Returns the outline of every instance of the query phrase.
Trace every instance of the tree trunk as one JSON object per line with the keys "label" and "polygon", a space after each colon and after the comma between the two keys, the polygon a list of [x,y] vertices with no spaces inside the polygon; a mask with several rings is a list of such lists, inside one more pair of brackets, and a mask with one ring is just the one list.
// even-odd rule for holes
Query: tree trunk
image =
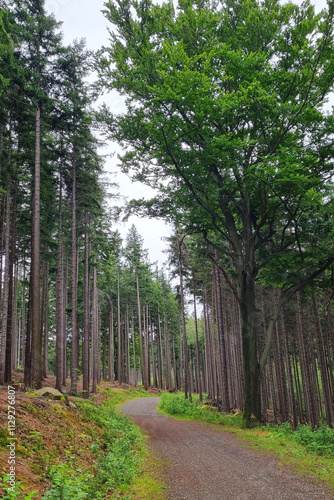
{"label": "tree trunk", "polygon": [[84,245],[84,318],[83,341],[82,365],[83,377],[83,398],[89,399],[90,368],[89,366],[90,356],[90,309],[90,269],[89,265],[90,255],[90,244],[88,230],[89,232],[89,224],[88,217],[86,214],[85,242]]}
{"label": "tree trunk", "polygon": [[48,358],[49,324],[49,264],[46,260],[43,264],[43,297],[42,318],[42,322],[43,328],[42,326],[43,344],[43,378],[46,378],[48,375]]}
{"label": "tree trunk", "polygon": [[114,367],[114,336],[113,315],[113,303],[111,297],[109,300],[109,335],[108,356],[108,378],[110,382],[114,382],[115,378]]}
{"label": "tree trunk", "polygon": [[330,384],[328,372],[328,368],[327,364],[325,351],[321,326],[316,294],[312,290],[312,300],[315,323],[316,338],[317,342],[318,358],[321,376],[322,385],[324,401],[326,413],[326,420],[329,427],[333,427],[334,423],[333,413],[333,409],[331,397]]}
{"label": "tree trunk", "polygon": [[8,172],[7,181],[6,209],[5,232],[4,238],[5,240],[4,248],[5,252],[4,284],[2,314],[1,342],[0,347],[0,385],[4,385],[6,378],[6,366],[7,344],[7,332],[9,311],[10,293],[10,226],[11,216],[10,218],[11,210],[11,179],[10,172]]}
{"label": "tree trunk", "polygon": [[241,310],[242,330],[243,352],[244,384],[244,402],[243,417],[246,427],[250,427],[252,419],[254,416],[257,421],[261,420],[260,380],[260,368],[257,356],[257,345],[255,331],[255,322],[256,308],[255,297],[254,280],[250,272],[245,270],[242,275],[241,286]]}
{"label": "tree trunk", "polygon": [[36,143],[35,152],[34,187],[32,217],[32,230],[31,253],[31,285],[30,289],[31,295],[30,305],[31,313],[31,367],[27,374],[26,381],[28,386],[38,389],[42,387],[42,366],[41,362],[42,354],[42,342],[40,324],[40,176],[40,161],[41,139],[41,111],[38,103],[36,106],[36,116],[35,139]]}
{"label": "tree trunk", "polygon": [[[188,399],[189,383],[189,376],[188,355],[186,329],[185,307],[184,298],[183,272],[182,265],[182,242],[179,245],[179,271],[180,287],[181,305],[182,323],[183,339],[184,371],[184,386],[185,398]],[[191,399],[191,393],[190,396]]]}
{"label": "tree trunk", "polygon": [[138,320],[139,338],[140,350],[141,366],[142,380],[144,387],[145,390],[148,390],[148,382],[146,378],[145,358],[144,354],[143,341],[142,331],[141,314],[141,308],[140,297],[139,284],[138,271],[136,271],[136,276],[137,296],[137,300]]}
{"label": "tree trunk", "polygon": [[64,347],[64,291],[63,272],[64,274],[63,265],[63,249],[62,226],[62,181],[60,176],[59,183],[59,210],[58,233],[57,267],[56,278],[56,367],[55,365],[56,373],[56,389],[60,391],[62,390],[63,375]]}
{"label": "tree trunk", "polygon": [[97,391],[98,369],[98,360],[99,356],[98,347],[98,303],[97,280],[97,271],[96,266],[94,266],[93,277],[93,289],[92,312],[92,392],[94,395]]}
{"label": "tree trunk", "polygon": [[72,311],[71,315],[72,321],[71,363],[71,386],[70,393],[73,395],[77,393],[78,371],[78,363],[79,359],[78,352],[78,341],[79,343],[78,335],[77,312],[78,277],[77,248],[77,221],[76,212],[77,208],[76,197],[77,182],[76,175],[76,154],[73,147],[72,168],[72,305]]}
{"label": "tree trunk", "polygon": [[122,362],[122,353],[121,332],[121,326],[120,293],[120,278],[118,275],[118,284],[117,305],[117,379],[120,385],[122,382],[122,367],[123,369]]}
{"label": "tree trunk", "polygon": [[195,324],[196,346],[196,374],[197,382],[199,397],[200,402],[204,401],[203,400],[202,388],[200,372],[200,362],[199,345],[198,326],[197,315],[196,298],[195,281],[193,278],[193,288],[194,310],[194,320]]}
{"label": "tree trunk", "polygon": [[283,340],[285,357],[286,361],[287,374],[289,389],[289,401],[290,409],[292,416],[292,421],[291,423],[294,430],[296,429],[298,424],[297,417],[296,406],[294,392],[294,388],[292,372],[291,363],[291,358],[289,350],[288,339],[284,309],[282,309],[281,314],[281,323],[280,321],[282,332]]}

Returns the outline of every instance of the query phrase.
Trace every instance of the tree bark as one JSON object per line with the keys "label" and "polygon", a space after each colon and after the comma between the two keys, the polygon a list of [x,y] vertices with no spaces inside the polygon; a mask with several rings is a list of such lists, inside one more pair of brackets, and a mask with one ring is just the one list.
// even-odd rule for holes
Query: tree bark
{"label": "tree bark", "polygon": [[140,348],[141,368],[142,380],[144,387],[145,390],[148,390],[148,382],[146,378],[145,358],[144,354],[143,341],[142,330],[141,313],[141,309],[140,294],[139,285],[138,270],[136,270],[136,276],[137,298],[137,305],[138,319],[139,341]]}
{"label": "tree bark", "polygon": [[40,166],[41,138],[41,110],[39,104],[36,104],[36,115],[35,138],[36,143],[35,152],[34,185],[32,220],[31,264],[31,285],[30,289],[31,293],[30,307],[31,311],[31,367],[27,374],[26,385],[38,389],[42,387],[42,366],[41,362],[42,354],[42,342],[40,324],[40,177],[41,179]]}
{"label": "tree bark", "polygon": [[78,334],[77,312],[78,276],[77,247],[77,218],[76,213],[77,209],[76,196],[77,183],[76,168],[76,153],[73,147],[72,166],[72,270],[71,268],[72,276],[72,304],[71,302],[72,310],[71,316],[72,322],[71,361],[71,386],[70,393],[73,395],[77,393],[78,371],[78,363],[79,359],[78,352],[78,341],[79,343]]}
{"label": "tree bark", "polygon": [[83,398],[89,399],[90,370],[89,364],[90,358],[90,309],[91,311],[90,302],[90,269],[89,265],[90,255],[89,226],[88,216],[86,213],[85,243],[84,241],[84,320],[82,356],[83,364],[82,368],[83,374]]}

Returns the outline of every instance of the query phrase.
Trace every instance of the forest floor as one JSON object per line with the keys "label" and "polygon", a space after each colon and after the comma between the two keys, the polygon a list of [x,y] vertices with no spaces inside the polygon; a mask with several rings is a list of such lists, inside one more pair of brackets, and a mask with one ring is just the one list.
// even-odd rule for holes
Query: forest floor
{"label": "forest floor", "polygon": [[158,398],[132,400],[124,405],[121,410],[131,417],[145,432],[149,438],[148,442],[156,456],[166,464],[161,468],[167,488],[166,499],[186,500],[229,500],[233,499],[244,500],[307,500],[334,499],[333,495],[315,479],[297,475],[267,452],[256,451],[249,448],[246,443],[235,437],[232,432],[225,432],[217,425],[186,421],[180,421],[157,413]]}
{"label": "forest floor", "polygon": [[[47,397],[37,396],[37,394],[24,392],[19,385],[23,377],[23,373],[15,372],[13,383],[16,383],[15,408],[16,427],[15,468],[16,482],[24,491],[24,498],[30,498],[29,493],[36,492],[33,498],[40,499],[50,487],[49,472],[51,468],[64,465],[71,475],[77,471],[78,477],[84,471],[90,471],[94,476],[98,472],[97,468],[96,443],[103,443],[105,430],[98,421],[87,420],[81,409],[80,398],[68,397],[57,400]],[[98,393],[89,397],[97,408],[109,400],[113,401],[115,405],[135,397],[142,397],[143,393],[147,398],[147,393],[124,384],[101,382],[98,389]],[[9,472],[9,457],[7,424],[8,412],[8,386],[0,386],[0,483]],[[55,387],[55,378],[49,376],[43,382],[43,387]],[[140,475],[145,477],[145,481],[153,483],[152,473],[146,474],[145,468]],[[134,484],[140,493],[130,496],[137,500],[144,498],[140,495],[141,485]],[[146,463],[154,463],[156,459],[149,454],[146,458]],[[123,494],[116,494],[105,498],[123,498]],[[13,498],[23,498],[22,494],[13,494]],[[151,396],[157,395],[157,390],[150,390]],[[0,485],[0,499],[4,493]],[[69,391],[69,380],[67,386],[63,391]],[[72,495],[63,498],[80,498]],[[153,484],[152,489],[157,486]]]}

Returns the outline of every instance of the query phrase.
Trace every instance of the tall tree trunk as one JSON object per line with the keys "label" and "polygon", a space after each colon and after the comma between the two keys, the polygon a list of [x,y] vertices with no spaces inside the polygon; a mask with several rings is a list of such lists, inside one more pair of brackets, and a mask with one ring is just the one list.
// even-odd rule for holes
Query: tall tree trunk
{"label": "tall tree trunk", "polygon": [[71,315],[72,323],[71,362],[71,385],[70,394],[77,394],[78,370],[78,363],[79,359],[78,352],[78,331],[77,316],[78,276],[77,247],[77,218],[76,213],[77,209],[76,194],[77,185],[76,166],[76,153],[73,147],[72,166],[72,311]]}
{"label": "tall tree trunk", "polygon": [[139,339],[140,349],[141,367],[142,379],[145,391],[146,390],[148,390],[148,382],[146,378],[145,358],[144,354],[143,341],[142,331],[141,312],[141,306],[140,297],[139,284],[138,271],[136,271],[136,276],[137,298],[137,303],[138,317]]}
{"label": "tall tree trunk", "polygon": [[214,271],[215,284],[216,296],[216,306],[217,320],[218,336],[219,360],[221,383],[222,408],[224,412],[229,412],[231,408],[230,406],[229,393],[229,382],[227,361],[225,336],[223,314],[223,307],[224,307],[222,299],[221,285],[220,272],[217,266]]}
{"label": "tall tree trunk", "polygon": [[8,321],[10,314],[10,303],[11,299],[10,294],[11,270],[10,259],[11,248],[10,243],[11,203],[11,176],[10,171],[8,171],[7,178],[7,189],[5,214],[5,232],[4,239],[5,239],[4,248],[5,265],[4,272],[4,283],[2,315],[1,341],[0,348],[0,385],[4,385],[7,380],[7,369],[8,363],[7,358],[8,350],[7,346],[8,342]]}
{"label": "tall tree trunk", "polygon": [[[14,270],[14,279],[13,302],[13,318],[12,322],[13,326],[13,337],[12,358],[12,370],[15,370],[19,366],[20,354],[20,335],[18,321],[18,263],[16,262]],[[16,237],[15,240],[16,242]]]}
{"label": "tall tree trunk", "polygon": [[153,385],[156,389],[158,386],[157,377],[156,366],[156,362],[154,348],[154,339],[152,323],[152,319],[150,316],[149,326],[150,330],[151,350],[152,365],[153,377]]}
{"label": "tall tree trunk", "polygon": [[118,275],[118,284],[117,305],[117,379],[120,385],[122,382],[122,370],[123,366],[122,359],[122,353],[121,332],[121,316],[120,295],[120,278]]}
{"label": "tall tree trunk", "polygon": [[196,376],[200,403],[201,402],[203,401],[202,387],[200,373],[200,362],[199,345],[198,324],[197,314],[196,297],[195,280],[193,277],[193,289],[194,311],[195,332],[196,340]]}
{"label": "tall tree trunk", "polygon": [[36,104],[35,149],[34,187],[32,214],[32,230],[31,253],[31,274],[30,278],[31,282],[30,293],[31,291],[30,310],[31,320],[30,324],[31,330],[31,353],[30,351],[31,364],[26,377],[26,385],[38,389],[42,387],[42,366],[41,362],[42,354],[42,343],[40,323],[40,177],[41,179],[40,166],[41,138],[41,110],[39,104]]}
{"label": "tall tree trunk", "polygon": [[171,390],[173,386],[172,382],[171,367],[170,345],[169,332],[166,315],[164,313],[164,331],[165,351],[165,355],[166,377],[166,390]]}
{"label": "tall tree trunk", "polygon": [[[179,272],[180,286],[181,308],[182,320],[183,342],[184,366],[184,386],[185,398],[188,399],[189,383],[189,376],[188,353],[187,343],[186,328],[185,307],[184,294],[183,275],[182,262],[182,241],[179,244],[179,254],[178,258]],[[191,393],[190,396],[191,399]]]}
{"label": "tall tree trunk", "polygon": [[136,339],[134,325],[134,313],[132,308],[131,313],[131,331],[132,335],[133,355],[133,383],[136,388],[137,385],[137,368],[136,349]]}
{"label": "tall tree trunk", "polygon": [[281,321],[280,321],[282,332],[284,348],[284,352],[286,361],[287,374],[289,389],[289,401],[290,409],[292,416],[292,421],[291,423],[294,430],[296,429],[298,424],[297,417],[296,406],[294,392],[294,388],[292,372],[291,363],[291,358],[289,350],[287,330],[286,327],[286,322],[284,309],[282,309],[281,314]]}
{"label": "tall tree trunk", "polygon": [[93,289],[92,312],[92,392],[94,395],[97,391],[98,374],[99,364],[98,339],[98,302],[97,279],[97,271],[96,266],[94,266],[93,275]]}
{"label": "tall tree trunk", "polygon": [[114,382],[115,378],[114,367],[114,336],[113,315],[113,303],[112,298],[109,298],[109,336],[108,357],[108,378],[110,382]]}
{"label": "tall tree trunk", "polygon": [[89,366],[90,356],[90,309],[90,269],[89,265],[90,255],[89,226],[88,216],[86,213],[86,220],[84,258],[84,319],[82,363],[83,379],[83,397],[87,399],[89,398],[90,368]]}
{"label": "tall tree trunk", "polygon": [[23,274],[22,293],[21,297],[22,297],[21,321],[21,351],[22,367],[24,370],[25,364],[25,358],[26,336],[26,288],[25,284],[26,272],[26,263],[24,259],[23,266]]}
{"label": "tall tree trunk", "polygon": [[57,261],[56,284],[56,367],[55,365],[56,372],[56,389],[60,391],[62,390],[62,386],[64,369],[63,365],[64,363],[64,348],[65,350],[64,341],[64,284],[63,275],[64,271],[63,266],[63,249],[62,226],[62,180],[60,175],[59,178],[59,205],[58,228],[58,240]]}
{"label": "tall tree trunk", "polygon": [[126,383],[130,385],[130,347],[129,343],[130,339],[129,315],[129,307],[127,302],[126,309],[125,332],[125,348],[126,368]]}
{"label": "tall tree trunk", "polygon": [[242,273],[241,288],[241,308],[242,330],[243,354],[244,382],[244,400],[243,417],[246,427],[251,427],[252,415],[257,421],[261,421],[260,377],[260,366],[257,357],[257,345],[255,331],[255,320],[256,310],[255,293],[253,271],[254,267],[250,263]]}
{"label": "tall tree trunk", "polygon": [[313,401],[311,393],[311,387],[310,370],[309,365],[306,358],[305,345],[303,333],[302,318],[301,303],[300,294],[297,292],[295,306],[296,304],[296,329],[300,362],[301,373],[303,389],[304,400],[306,417],[306,421],[312,424],[312,428],[317,424],[314,411],[313,405]]}
{"label": "tall tree trunk", "polygon": [[158,325],[157,340],[158,360],[158,368],[159,388],[162,390],[164,386],[163,383],[163,369],[164,363],[162,346],[161,325],[160,310],[158,306]]}
{"label": "tall tree trunk", "polygon": [[321,326],[318,305],[316,294],[313,289],[312,294],[312,300],[315,323],[316,338],[317,342],[318,358],[321,376],[323,394],[326,413],[326,420],[329,427],[333,427],[334,423],[333,410],[330,387],[330,382],[329,380],[328,369]]}
{"label": "tall tree trunk", "polygon": [[46,378],[48,375],[48,356],[49,318],[49,264],[46,260],[43,264],[43,297],[42,318],[42,322],[43,352],[43,378]]}
{"label": "tall tree trunk", "polygon": [[67,314],[66,312],[68,304],[68,292],[69,270],[69,262],[67,258],[66,263],[64,277],[64,287],[63,298],[64,302],[63,313],[63,381],[62,385],[66,387],[66,381],[68,374],[67,346]]}

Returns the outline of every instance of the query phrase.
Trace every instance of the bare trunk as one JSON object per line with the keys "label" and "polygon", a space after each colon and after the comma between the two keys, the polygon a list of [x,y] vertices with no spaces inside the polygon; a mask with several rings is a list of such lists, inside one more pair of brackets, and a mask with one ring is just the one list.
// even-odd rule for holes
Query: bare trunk
{"label": "bare trunk", "polygon": [[333,427],[334,424],[333,411],[328,370],[321,326],[316,294],[312,290],[312,300],[315,323],[316,338],[317,342],[318,357],[320,369],[322,385],[324,401],[326,413],[326,417],[327,423],[329,427]]}
{"label": "bare trunk", "polygon": [[117,379],[120,385],[122,382],[122,353],[121,332],[121,320],[120,299],[120,279],[118,275],[118,285],[117,306]]}
{"label": "bare trunk", "polygon": [[98,302],[97,279],[97,271],[96,266],[94,266],[93,277],[93,289],[92,312],[92,392],[94,395],[97,391],[98,373],[99,366],[98,337]]}
{"label": "bare trunk", "polygon": [[88,399],[89,395],[90,371],[89,367],[90,355],[89,357],[90,351],[90,270],[89,266],[90,252],[90,245],[88,232],[89,230],[88,215],[86,218],[87,226],[85,232],[85,239],[84,262],[84,320],[83,343],[83,368],[82,366],[83,374],[83,397]]}
{"label": "bare trunk", "polygon": [[2,320],[0,352],[0,385],[4,385],[6,378],[6,365],[7,343],[7,332],[9,311],[10,293],[10,229],[11,197],[11,177],[9,171],[7,181],[6,209],[5,232],[5,258],[4,281]]}
{"label": "bare trunk", "polygon": [[[188,354],[186,328],[185,308],[184,297],[183,272],[182,265],[182,248],[180,242],[179,249],[179,269],[180,289],[181,305],[182,323],[183,339],[184,371],[184,386],[185,398],[188,399],[189,383],[189,375]],[[189,395],[191,399],[191,392]]]}
{"label": "bare trunk", "polygon": [[146,378],[145,360],[143,344],[142,328],[141,317],[141,307],[140,298],[139,283],[138,272],[136,272],[136,276],[137,296],[137,301],[138,319],[139,339],[140,349],[141,367],[142,379],[145,391],[146,390],[148,390],[148,382]]}
{"label": "bare trunk", "polygon": [[36,107],[36,139],[35,158],[34,181],[33,209],[32,212],[32,234],[31,257],[31,299],[30,303],[31,313],[31,368],[27,375],[27,385],[37,389],[42,388],[42,366],[41,362],[42,354],[42,343],[40,323],[40,160],[41,138],[41,111],[38,104]]}
{"label": "bare trunk", "polygon": [[114,382],[115,378],[114,367],[114,336],[113,315],[113,303],[111,297],[109,300],[109,336],[108,357],[108,378],[110,382]]}
{"label": "bare trunk", "polygon": [[72,167],[72,305],[72,314],[71,312],[72,326],[71,357],[71,385],[70,394],[77,394],[78,370],[78,335],[77,312],[77,296],[78,278],[77,271],[78,273],[77,258],[77,221],[76,212],[77,208],[76,199],[76,162],[75,151],[73,148]]}
{"label": "bare trunk", "polygon": [[199,345],[198,324],[197,315],[196,298],[195,281],[193,278],[193,288],[194,310],[195,331],[196,339],[196,375],[198,392],[199,394],[199,399],[201,403],[203,401],[202,388],[200,373],[200,364]]}

